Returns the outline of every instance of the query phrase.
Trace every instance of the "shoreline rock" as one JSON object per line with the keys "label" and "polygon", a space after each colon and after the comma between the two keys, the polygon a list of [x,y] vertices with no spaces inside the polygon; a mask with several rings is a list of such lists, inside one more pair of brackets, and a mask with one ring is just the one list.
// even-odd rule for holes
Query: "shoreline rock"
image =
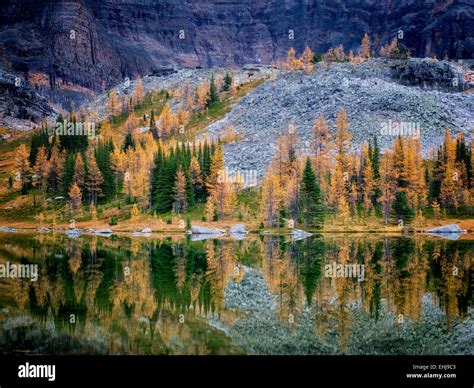
{"label": "shoreline rock", "polygon": [[233,226],[232,226],[230,230],[229,231],[230,236],[235,239],[240,240],[246,239],[245,238],[249,232],[244,224],[237,224]]}
{"label": "shoreline rock", "polygon": [[439,227],[433,228],[425,232],[427,234],[438,237],[450,240],[457,240],[462,234],[466,233],[466,231],[459,228],[459,226],[455,224],[448,224],[450,225],[446,225]]}
{"label": "shoreline rock", "polygon": [[432,229],[425,231],[428,233],[465,233],[465,231],[459,228],[460,227],[456,224],[448,224],[450,225],[445,225],[440,227],[432,228]]}
{"label": "shoreline rock", "polygon": [[3,226],[0,227],[0,232],[9,232],[13,233],[17,232],[17,229],[9,227]]}
{"label": "shoreline rock", "polygon": [[70,238],[76,238],[80,236],[81,235],[81,231],[78,229],[70,229],[66,231],[66,235]]}
{"label": "shoreline rock", "polygon": [[297,241],[305,239],[312,236],[314,234],[298,229],[293,229],[291,234],[292,238],[293,241]]}

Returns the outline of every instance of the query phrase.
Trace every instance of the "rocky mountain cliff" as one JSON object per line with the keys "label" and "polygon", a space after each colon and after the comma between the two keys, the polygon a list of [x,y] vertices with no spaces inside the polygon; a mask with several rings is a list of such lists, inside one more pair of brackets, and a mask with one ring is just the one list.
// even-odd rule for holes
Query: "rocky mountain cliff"
{"label": "rocky mountain cliff", "polygon": [[[307,44],[317,53],[339,44],[357,50],[364,32],[369,32],[376,50],[403,30],[402,42],[416,56],[432,56],[456,58],[472,58],[474,51],[474,9],[472,0],[242,0],[235,1],[197,0],[86,0],[70,1],[4,0],[0,12],[0,67],[9,72],[22,75],[39,89],[48,90],[48,97],[60,102],[70,98],[87,95],[87,91],[99,91],[107,89],[128,77],[148,73],[154,69],[175,64],[181,66],[218,66],[240,65],[251,62],[269,63],[275,59],[284,57],[289,47],[295,47],[300,53]],[[293,31],[294,39],[290,39],[289,30]]]}

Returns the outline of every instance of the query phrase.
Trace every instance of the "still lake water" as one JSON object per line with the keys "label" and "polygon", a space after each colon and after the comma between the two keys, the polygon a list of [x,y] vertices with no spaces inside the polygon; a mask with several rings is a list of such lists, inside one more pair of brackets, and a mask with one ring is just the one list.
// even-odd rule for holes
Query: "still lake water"
{"label": "still lake water", "polygon": [[473,284],[474,274],[474,240],[466,236],[454,242],[430,236],[326,235],[293,242],[282,236],[250,236],[243,241],[229,240],[192,241],[182,237],[145,238],[81,236],[72,240],[63,234],[0,233],[0,265],[37,264],[37,278],[0,278],[0,353],[5,354],[306,354],[474,354]]}

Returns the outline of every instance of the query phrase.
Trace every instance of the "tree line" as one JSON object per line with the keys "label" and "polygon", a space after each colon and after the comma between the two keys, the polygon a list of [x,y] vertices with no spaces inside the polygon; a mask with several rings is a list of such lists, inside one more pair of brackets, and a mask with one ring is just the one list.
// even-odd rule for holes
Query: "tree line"
{"label": "tree line", "polygon": [[326,220],[338,224],[345,224],[350,221],[362,221],[379,218],[386,224],[410,225],[414,222],[421,224],[427,215],[437,219],[443,213],[448,215],[472,214],[473,207],[472,144],[468,143],[460,131],[455,138],[450,130],[446,129],[443,142],[436,151],[431,150],[427,158],[423,158],[420,138],[397,136],[391,147],[382,153],[376,138],[359,146],[352,145],[348,130],[350,126],[344,108],[341,108],[335,121],[335,130],[332,135],[327,121],[322,115],[315,120],[312,130],[312,156],[295,156],[298,141],[294,129],[278,140],[276,156],[269,167],[263,181],[262,198],[262,215],[265,225],[270,227],[283,226],[289,221],[296,222],[308,227],[321,228]]}

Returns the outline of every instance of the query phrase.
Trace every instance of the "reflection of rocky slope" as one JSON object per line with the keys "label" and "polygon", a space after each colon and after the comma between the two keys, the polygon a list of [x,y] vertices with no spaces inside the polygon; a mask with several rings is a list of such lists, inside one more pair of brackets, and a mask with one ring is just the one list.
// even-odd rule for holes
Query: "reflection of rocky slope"
{"label": "reflection of rocky slope", "polygon": [[[370,32],[377,47],[387,42],[401,29],[404,34],[403,42],[417,56],[432,56],[456,58],[471,58],[474,51],[473,10],[470,0],[378,0],[336,0],[282,1],[254,0],[232,1],[190,0],[150,0],[106,1],[84,0],[71,2],[61,1],[19,1],[9,0],[2,7],[0,15],[0,62],[25,76],[39,72],[53,89],[69,89],[74,86],[99,91],[104,86],[108,88],[127,77],[147,73],[154,68],[174,64],[189,66],[228,65],[259,61],[266,63],[283,56],[291,45],[301,52],[307,43],[315,51],[322,51],[339,44],[356,49],[364,32]],[[289,30],[294,30],[294,39],[288,39]],[[180,39],[180,30],[185,33],[185,39]],[[71,31],[76,34],[71,39]]]}
{"label": "reflection of rocky slope", "polygon": [[346,349],[341,348],[341,333],[338,320],[341,313],[340,306],[331,312],[324,313],[329,324],[324,334],[314,334],[318,329],[317,314],[324,314],[319,310],[315,313],[315,306],[318,302],[314,299],[312,307],[304,306],[292,324],[278,318],[278,300],[283,295],[273,295],[269,293],[262,275],[257,271],[248,268],[241,283],[229,282],[225,294],[225,309],[239,311],[239,317],[232,325],[222,328],[233,343],[249,354],[268,355],[291,354],[297,355],[310,354],[361,354],[365,355],[390,354],[394,355],[413,354],[472,354],[474,350],[472,343],[474,324],[471,318],[450,328],[446,326],[445,316],[441,310],[433,307],[428,297],[425,298],[423,305],[424,312],[421,321],[414,323],[407,320],[403,326],[398,325],[392,313],[382,311],[378,320],[373,319],[357,305],[352,304],[344,307],[345,313],[351,317]]}
{"label": "reflection of rocky slope", "polygon": [[[433,145],[439,144],[446,127],[469,134],[474,126],[474,95],[457,92],[450,87],[455,71],[447,67],[444,71],[432,70],[438,66],[444,68],[435,62],[430,65],[431,71],[413,69],[423,68],[424,61],[418,61],[419,66],[394,67],[379,61],[359,65],[339,64],[328,67],[319,65],[311,76],[299,72],[284,75],[266,83],[242,99],[224,119],[208,127],[209,132],[214,135],[219,133],[228,125],[233,125],[239,133],[243,133],[243,140],[224,146],[226,162],[228,168],[242,170],[257,170],[260,176],[274,155],[276,140],[282,135],[288,133],[288,125],[292,122],[301,141],[300,150],[311,146],[311,129],[317,116],[323,114],[333,124],[337,113],[341,106],[346,109],[351,126],[352,142],[357,143],[377,137],[383,146],[390,145],[395,136],[385,136],[381,130],[383,123],[406,123],[420,126],[421,140],[425,151]],[[401,83],[414,83],[418,86],[406,86]]]}

